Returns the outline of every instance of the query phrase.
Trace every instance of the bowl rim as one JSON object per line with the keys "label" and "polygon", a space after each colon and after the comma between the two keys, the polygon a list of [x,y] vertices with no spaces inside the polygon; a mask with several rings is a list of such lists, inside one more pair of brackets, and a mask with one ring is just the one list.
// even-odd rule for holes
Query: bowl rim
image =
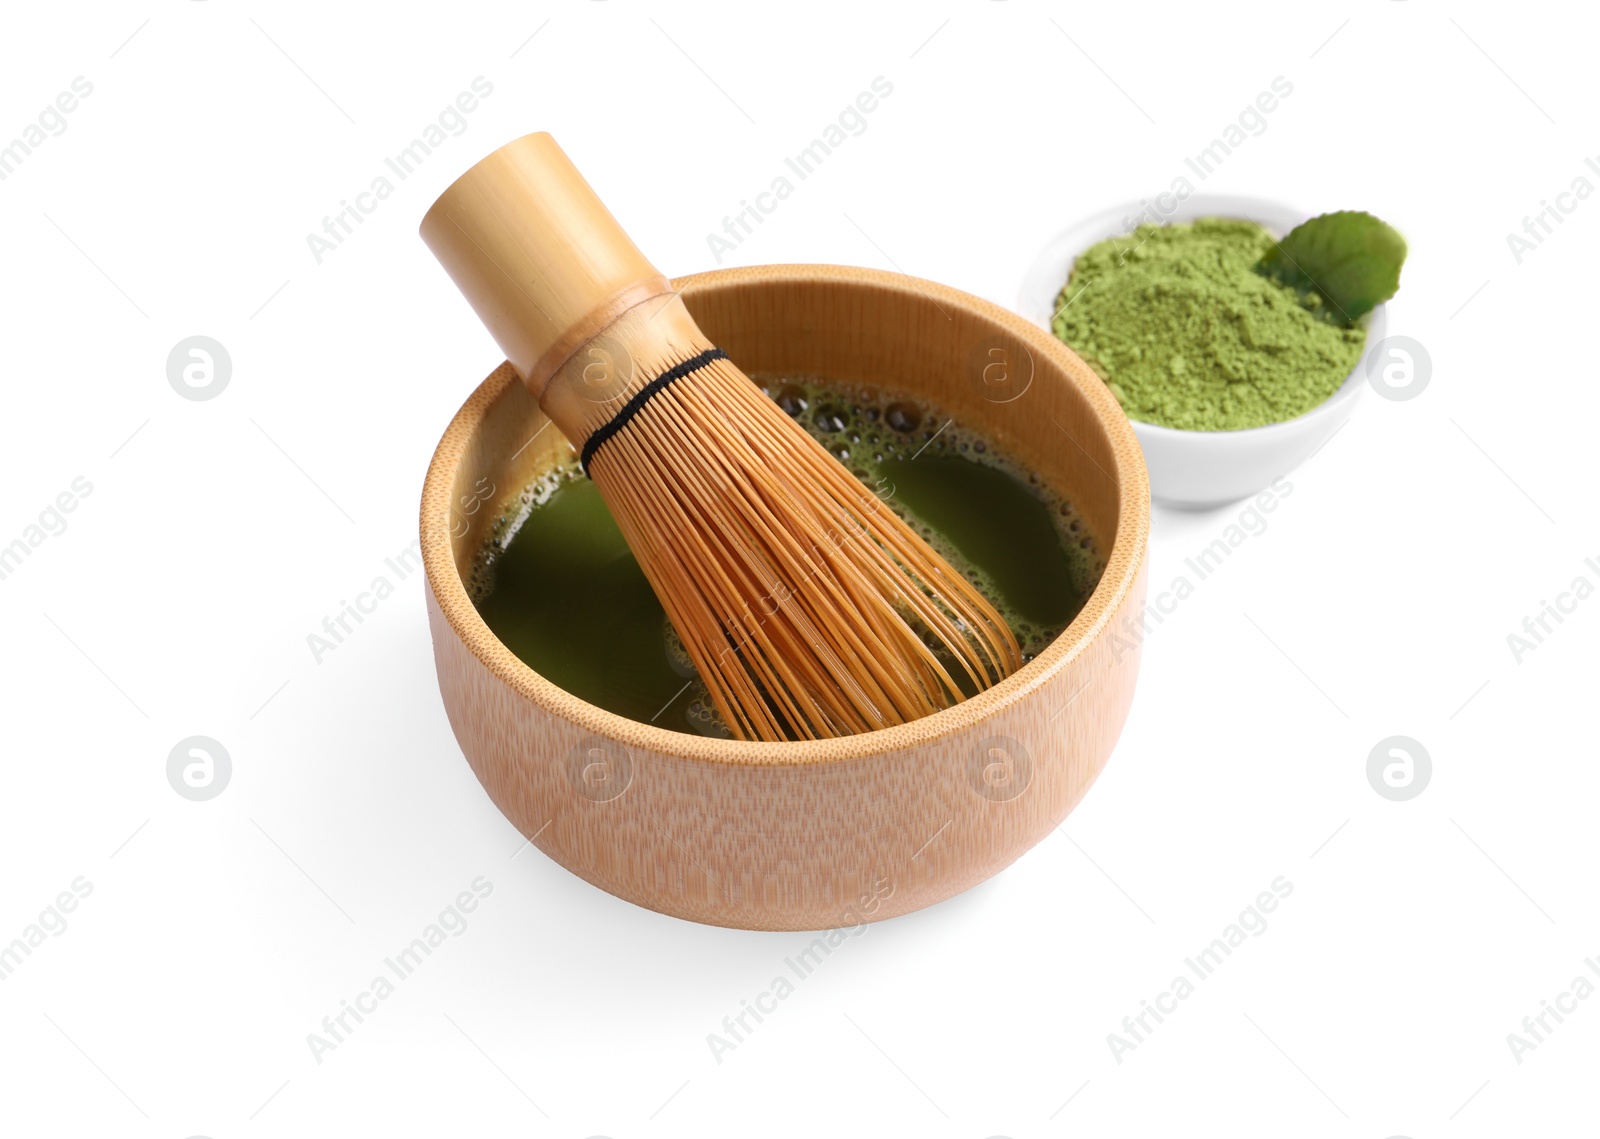
{"label": "bowl rim", "polygon": [[1063,374],[1076,386],[1109,439],[1118,503],[1118,522],[1100,579],[1075,619],[1040,654],[1002,682],[954,706],[904,724],[827,740],[780,742],[743,741],[693,735],[633,720],[590,704],[541,676],[503,645],[479,615],[456,568],[447,522],[453,479],[478,424],[509,385],[521,382],[506,362],[477,385],[447,426],[427,468],[420,509],[421,546],[432,597],[457,638],[501,683],[550,714],[629,748],[718,765],[811,766],[905,751],[969,729],[1008,709],[1053,679],[1101,636],[1137,585],[1147,557],[1150,514],[1148,477],[1131,424],[1110,392],[1066,345],[1010,310],[951,287],[883,270],[833,265],[781,264],[719,269],[675,278],[672,286],[683,295],[745,283],[853,285],[892,292],[912,301],[960,307],[992,321],[1039,350],[1065,356]]}
{"label": "bowl rim", "polygon": [[[1359,396],[1371,349],[1383,339],[1387,331],[1387,302],[1381,303],[1359,321],[1367,333],[1362,354],[1344,381],[1327,399],[1295,417],[1249,428],[1214,430],[1182,429],[1128,418],[1138,434],[1155,438],[1181,438],[1186,441],[1201,439],[1266,441],[1273,433],[1298,433],[1318,418],[1332,415]],[[1165,215],[1160,225],[1189,223],[1203,216],[1252,222],[1276,236],[1316,215],[1288,202],[1246,195],[1190,193]],[[1053,329],[1033,315],[1036,298],[1029,286],[1062,256],[1062,245],[1071,251],[1065,272],[1069,276],[1079,254],[1116,233],[1082,240],[1077,235],[1144,212],[1148,199],[1142,202],[1128,202],[1094,211],[1060,230],[1046,242],[1024,274],[1017,304],[1029,322],[1056,339]],[[1278,219],[1297,218],[1291,223]]]}

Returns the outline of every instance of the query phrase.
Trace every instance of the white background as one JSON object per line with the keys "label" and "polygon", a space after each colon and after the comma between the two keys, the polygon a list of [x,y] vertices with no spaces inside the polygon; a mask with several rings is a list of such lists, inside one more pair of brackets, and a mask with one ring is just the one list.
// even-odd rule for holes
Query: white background
{"label": "white background", "polygon": [[[1397,3],[1296,6],[957,4],[254,5],[153,0],[149,3],[11,6],[1,35],[0,142],[18,133],[79,75],[94,91],[0,186],[4,391],[0,545],[16,537],[80,475],[94,490],[0,587],[6,771],[0,807],[0,942],[18,936],[79,875],[94,891],[0,986],[0,1129],[24,1135],[234,1136],[465,1133],[551,1136],[736,1134],[1484,1136],[1575,1133],[1592,1123],[1600,1000],[1590,999],[1517,1064],[1505,1038],[1600,955],[1593,697],[1600,600],[1590,599],[1518,664],[1505,638],[1600,556],[1594,505],[1594,279],[1600,200],[1588,200],[1518,265],[1505,239],[1600,154],[1592,86],[1595,26],[1578,8]],[[413,540],[420,479],[448,416],[500,358],[415,231],[442,186],[492,147],[530,130],[551,129],[656,263],[671,274],[713,267],[706,238],[879,75],[894,94],[724,265],[808,260],[896,268],[1012,305],[1024,269],[1052,234],[1093,210],[1160,191],[1278,75],[1295,90],[1203,188],[1378,213],[1406,233],[1412,252],[1389,328],[1427,346],[1434,378],[1410,403],[1365,396],[1351,424],[1292,478],[1293,496],[1149,637],[1132,717],[1103,778],[1061,830],[985,886],[851,940],[719,1065],[705,1037],[766,987],[807,937],[701,928],[609,898],[520,844],[461,759],[438,698],[418,573],[319,665],[305,639]],[[1105,1040],[1278,875],[1295,887],[1269,923],[1119,1065]],[[305,1041],[480,874],[494,886],[467,926],[319,1065]],[[321,265],[305,241],[478,75],[494,94]],[[1367,752],[1392,734],[1414,736],[1433,756],[1432,782],[1411,802],[1387,802],[1367,784]],[[232,782],[211,802],[188,802],[167,784],[167,752],[192,734],[214,736],[232,754]],[[181,399],[165,377],[168,350],[194,333],[226,345],[233,377],[215,400]],[[1152,595],[1239,513],[1154,516]]]}

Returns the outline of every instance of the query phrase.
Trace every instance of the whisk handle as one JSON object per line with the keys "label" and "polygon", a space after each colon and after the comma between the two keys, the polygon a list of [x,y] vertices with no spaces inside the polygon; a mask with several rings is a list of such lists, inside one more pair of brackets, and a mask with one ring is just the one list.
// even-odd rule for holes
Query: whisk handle
{"label": "whisk handle", "polygon": [[421,224],[421,237],[448,272],[534,395],[541,398],[550,379],[578,348],[639,302],[671,292],[669,282],[641,253],[549,133],[539,131],[508,143],[481,160],[446,189],[426,214]]}

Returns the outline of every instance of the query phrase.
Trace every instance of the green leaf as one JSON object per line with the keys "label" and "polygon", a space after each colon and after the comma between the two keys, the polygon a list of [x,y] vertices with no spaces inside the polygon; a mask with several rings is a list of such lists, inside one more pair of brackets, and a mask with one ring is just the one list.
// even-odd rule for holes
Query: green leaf
{"label": "green leaf", "polygon": [[1315,292],[1332,308],[1330,314],[1351,323],[1394,295],[1407,251],[1403,237],[1388,224],[1362,211],[1342,211],[1314,217],[1298,226],[1277,243],[1257,266],[1258,271],[1300,290]]}

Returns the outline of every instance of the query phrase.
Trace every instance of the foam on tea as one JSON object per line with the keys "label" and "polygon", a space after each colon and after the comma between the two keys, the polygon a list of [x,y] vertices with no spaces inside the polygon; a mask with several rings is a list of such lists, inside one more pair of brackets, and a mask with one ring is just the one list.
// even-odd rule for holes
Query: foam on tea
{"label": "foam on tea", "polygon": [[[998,609],[1029,660],[1063,631],[1082,607],[1104,567],[1102,556],[1071,504],[983,437],[927,403],[870,387],[769,379],[760,381],[767,394],[850,469],[868,489],[909,522]],[[529,485],[492,528],[467,587],[486,623],[500,640],[535,671],[580,698],[623,716],[675,730],[720,736],[728,734],[662,608],[593,484],[583,476],[575,457]]]}

